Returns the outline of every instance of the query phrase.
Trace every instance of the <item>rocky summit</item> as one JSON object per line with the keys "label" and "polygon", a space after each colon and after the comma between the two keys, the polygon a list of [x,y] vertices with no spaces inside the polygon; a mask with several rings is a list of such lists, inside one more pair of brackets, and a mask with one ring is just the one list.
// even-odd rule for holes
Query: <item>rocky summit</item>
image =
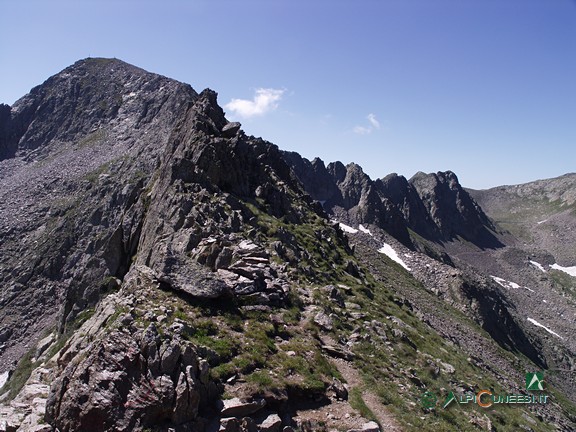
{"label": "rocky summit", "polygon": [[285,431],[410,431],[414,430],[571,431],[576,427],[576,343],[573,337],[576,319],[576,259],[573,248],[575,175],[523,185],[475,191],[462,188],[454,172],[418,173],[410,179],[394,174],[373,181],[358,165],[307,159],[243,132],[240,123],[228,121],[212,89],[198,93],[190,86],[113,59],[91,58],[79,61],[32,90],[13,105],[0,107],[0,431]]}

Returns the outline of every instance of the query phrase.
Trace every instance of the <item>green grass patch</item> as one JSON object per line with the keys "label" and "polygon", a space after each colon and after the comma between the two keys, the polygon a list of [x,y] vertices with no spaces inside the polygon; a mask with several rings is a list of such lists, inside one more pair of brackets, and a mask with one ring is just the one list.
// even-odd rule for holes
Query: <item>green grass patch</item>
{"label": "green grass patch", "polygon": [[6,401],[10,401],[14,399],[21,390],[30,376],[33,370],[40,365],[40,361],[33,361],[33,356],[36,348],[34,347],[25,353],[18,363],[15,369],[9,379],[3,387],[2,392],[8,391],[8,395]]}
{"label": "green grass patch", "polygon": [[360,389],[355,387],[350,390],[349,395],[349,402],[351,406],[359,412],[361,416],[369,420],[373,421],[378,422],[376,417],[374,414],[366,404],[362,396],[362,393]]}
{"label": "green grass patch", "polygon": [[563,293],[573,299],[576,299],[576,278],[562,271],[554,269],[550,269],[548,272],[555,286]]}

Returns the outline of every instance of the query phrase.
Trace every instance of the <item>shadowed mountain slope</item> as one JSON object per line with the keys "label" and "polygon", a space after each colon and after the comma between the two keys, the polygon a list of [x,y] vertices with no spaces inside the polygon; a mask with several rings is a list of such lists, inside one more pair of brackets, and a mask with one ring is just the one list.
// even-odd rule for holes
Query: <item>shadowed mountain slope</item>
{"label": "shadowed mountain slope", "polygon": [[372,180],[362,171],[361,167],[353,163],[346,166],[339,162],[330,163],[327,168],[320,159],[315,159],[311,162],[292,152],[284,152],[284,156],[311,196],[322,204],[326,211],[342,221],[353,225],[364,224],[374,224],[389,232],[406,245],[411,245],[408,229],[431,241],[440,244],[461,238],[472,243],[481,248],[497,248],[503,246],[493,224],[480,207],[460,185],[455,174],[449,171],[432,174],[417,173],[409,180],[396,174],[391,174],[382,179]]}

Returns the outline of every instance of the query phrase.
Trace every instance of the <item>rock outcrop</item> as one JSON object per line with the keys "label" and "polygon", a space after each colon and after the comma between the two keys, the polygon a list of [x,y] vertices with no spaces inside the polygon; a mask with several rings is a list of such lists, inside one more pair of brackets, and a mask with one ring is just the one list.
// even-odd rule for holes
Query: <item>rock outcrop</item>
{"label": "rock outcrop", "polygon": [[113,279],[123,277],[137,248],[145,206],[146,188],[176,122],[198,96],[190,86],[147,72],[117,60],[107,59],[86,59],[71,66],[34,89],[9,109],[2,108],[0,140],[1,157],[0,168],[0,231],[3,245],[0,254],[0,277],[4,281],[0,303],[0,327],[11,329],[12,334],[0,349],[0,363],[12,366],[24,353],[22,341],[34,342],[43,331],[59,320],[63,329],[73,321],[78,312],[97,303],[101,293],[113,287]]}
{"label": "rock outcrop", "polygon": [[496,228],[480,207],[460,185],[456,176],[453,172],[448,171],[435,174],[426,174],[419,172],[408,181],[416,191],[441,239],[446,240],[453,240],[459,237],[476,245],[481,248],[495,248],[505,246],[497,237],[495,232]]}
{"label": "rock outcrop", "polygon": [[424,238],[440,244],[456,240],[460,238],[471,242],[481,248],[496,248],[504,246],[499,239],[495,226],[471,197],[460,185],[455,174],[451,172],[431,174],[418,173],[409,180],[396,174],[391,174],[382,179],[371,180],[358,165],[353,163],[346,166],[339,162],[330,163],[326,168],[321,160],[315,159],[311,162],[292,152],[284,152],[284,157],[291,166],[311,197],[321,203],[325,211],[340,221],[354,226],[372,224],[384,229],[404,244],[410,247],[415,246],[407,230],[411,230]]}

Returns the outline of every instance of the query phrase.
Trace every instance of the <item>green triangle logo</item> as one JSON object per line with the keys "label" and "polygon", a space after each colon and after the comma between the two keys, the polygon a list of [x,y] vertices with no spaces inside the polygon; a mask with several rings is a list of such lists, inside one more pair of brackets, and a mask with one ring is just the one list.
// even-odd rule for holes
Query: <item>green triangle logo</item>
{"label": "green triangle logo", "polygon": [[453,402],[455,401],[458,405],[458,402],[453,392],[451,391],[450,391],[443,404],[442,408],[445,409]]}
{"label": "green triangle logo", "polygon": [[423,408],[428,409],[432,408],[436,405],[437,401],[437,398],[435,394],[431,392],[427,391],[422,395],[421,399],[421,403]]}
{"label": "green triangle logo", "polygon": [[526,373],[526,390],[540,391],[544,391],[544,374],[541,372],[537,372],[533,373]]}

